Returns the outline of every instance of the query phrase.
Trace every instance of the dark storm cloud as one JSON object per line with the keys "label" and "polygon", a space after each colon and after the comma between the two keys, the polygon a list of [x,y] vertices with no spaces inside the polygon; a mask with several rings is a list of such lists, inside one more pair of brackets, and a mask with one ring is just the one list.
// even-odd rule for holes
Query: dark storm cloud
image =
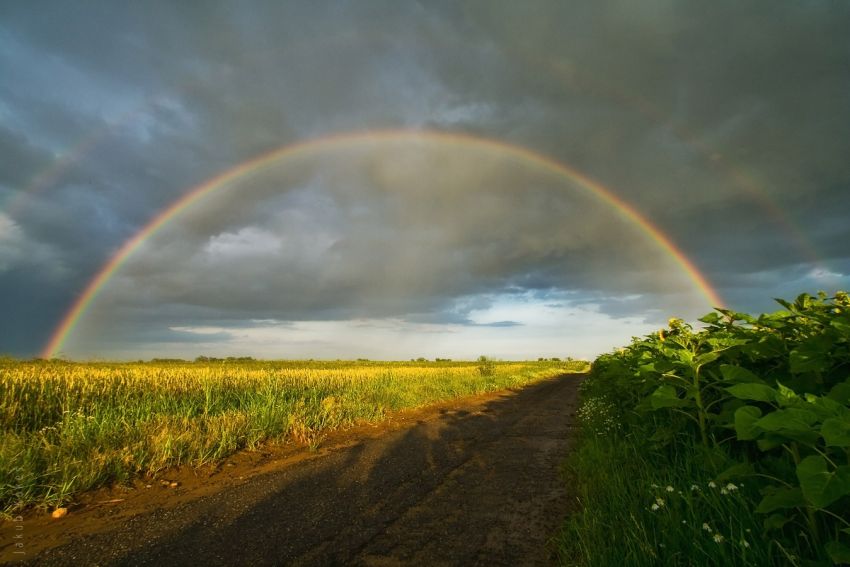
{"label": "dark storm cloud", "polygon": [[[126,239],[194,185],[270,148],[337,131],[394,127],[439,128],[498,138],[548,154],[588,174],[634,205],[665,232],[739,309],[762,308],[763,298],[846,282],[850,233],[850,35],[850,5],[838,2],[620,2],[261,3],[3,3],[0,15],[0,207],[57,160],[69,161],[14,211],[1,210],[0,269],[4,323],[22,330],[0,347],[27,354],[39,349],[59,311]],[[473,175],[485,162],[452,165],[442,177],[434,153],[409,165],[408,178],[374,156],[349,167],[328,164],[322,176],[308,168],[276,173],[266,190],[247,183],[227,198],[204,206],[135,255],[102,301],[171,341],[168,325],[260,319],[329,319],[371,316],[470,324],[468,298],[538,290],[541,302],[572,289],[571,300],[619,318],[637,314],[653,320],[686,304],[689,286],[649,242],[612,215],[574,196],[525,187],[535,176],[495,170],[497,176]],[[473,187],[434,198],[430,186],[448,181]],[[414,188],[405,199],[375,190],[396,183]]]}
{"label": "dark storm cloud", "polygon": [[0,178],[0,185],[8,187],[18,187],[23,186],[29,181],[27,174],[41,169],[49,162],[50,156],[32,145],[23,133],[0,127]]}
{"label": "dark storm cloud", "polygon": [[[586,169],[643,208],[692,253],[723,270],[711,257],[733,256],[725,265],[728,270],[750,269],[750,261],[765,261],[760,254],[735,255],[735,247],[716,245],[712,225],[707,239],[693,229],[707,209],[717,215],[734,215],[742,206],[750,216],[729,219],[725,231],[765,225],[763,235],[748,235],[755,251],[776,240],[779,228],[759,200],[772,200],[820,248],[815,223],[807,222],[799,214],[804,203],[846,194],[850,172],[847,160],[850,81],[850,40],[845,32],[850,16],[846,3],[726,3],[707,5],[669,2],[627,3],[562,3],[543,10],[540,3],[502,3],[500,9],[460,9],[477,40],[497,38],[506,71],[499,86],[466,83],[461,67],[447,64],[444,76],[451,85],[494,104],[511,99],[518,103],[513,126],[557,155]],[[769,260],[774,266],[790,260],[774,254]],[[850,210],[843,204],[834,215],[846,218]],[[797,245],[787,233],[781,236],[789,248]]]}

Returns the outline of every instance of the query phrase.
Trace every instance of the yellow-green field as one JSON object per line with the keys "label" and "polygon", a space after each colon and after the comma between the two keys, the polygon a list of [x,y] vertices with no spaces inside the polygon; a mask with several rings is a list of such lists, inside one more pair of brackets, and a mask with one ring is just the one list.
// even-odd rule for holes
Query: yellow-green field
{"label": "yellow-green field", "polygon": [[180,465],[198,466],[215,461],[242,448],[253,448],[265,442],[319,443],[322,432],[359,421],[379,421],[390,411],[506,388],[518,387],[559,374],[586,370],[584,362],[539,361],[535,362],[344,362],[283,361],[273,362],[235,360],[184,362],[117,363],[21,362],[0,360],[0,509],[7,514],[30,505],[57,506],[83,490]]}

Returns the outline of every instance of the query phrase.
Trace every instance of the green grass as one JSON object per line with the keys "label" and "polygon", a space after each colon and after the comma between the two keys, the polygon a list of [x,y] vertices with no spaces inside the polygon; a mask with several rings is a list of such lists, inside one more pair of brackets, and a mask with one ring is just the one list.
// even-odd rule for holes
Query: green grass
{"label": "green grass", "polygon": [[[717,469],[707,469],[703,464],[708,460],[696,444],[680,446],[676,452],[655,452],[645,443],[585,431],[567,469],[571,490],[576,497],[577,511],[569,517],[558,539],[559,555],[562,565],[604,566],[695,565],[728,566],[748,565],[759,566],[788,564],[782,551],[762,538],[762,522],[754,512],[753,501],[759,498],[754,484],[716,482]],[[715,455],[719,463],[724,461],[722,455]]]}
{"label": "green grass", "polygon": [[581,370],[585,363],[530,362],[526,363],[438,362],[324,362],[302,361],[274,362],[225,360],[197,362],[117,363],[17,362],[0,360],[0,509],[7,515],[29,506],[55,507],[67,502],[81,491],[158,472],[177,465],[201,466],[245,448],[254,448],[264,443],[294,441],[316,447],[326,431],[360,421],[380,421],[387,412],[500,389],[518,387],[568,371]]}

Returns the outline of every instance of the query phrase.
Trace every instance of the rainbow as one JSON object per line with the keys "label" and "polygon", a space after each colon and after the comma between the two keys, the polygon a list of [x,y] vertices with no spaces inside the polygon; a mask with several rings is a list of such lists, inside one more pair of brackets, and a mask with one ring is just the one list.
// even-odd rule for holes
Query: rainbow
{"label": "rainbow", "polygon": [[40,356],[51,359],[57,354],[81,318],[106,284],[143,242],[176,217],[209,194],[238,180],[283,160],[294,160],[314,154],[375,142],[399,143],[420,141],[497,151],[560,177],[565,178],[590,192],[603,202],[612,206],[619,216],[642,231],[679,265],[710,305],[721,308],[725,303],[703,274],[667,236],[631,205],[620,198],[607,188],[584,174],[544,154],[499,140],[459,133],[402,129],[398,130],[360,131],[330,135],[291,144],[267,152],[239,164],[196,186],[157,215],[122,246],[90,281],[55,329]]}

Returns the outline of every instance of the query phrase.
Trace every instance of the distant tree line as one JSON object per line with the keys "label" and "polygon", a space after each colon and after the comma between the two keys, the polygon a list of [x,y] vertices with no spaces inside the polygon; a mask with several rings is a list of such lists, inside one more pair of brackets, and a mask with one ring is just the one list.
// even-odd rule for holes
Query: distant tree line
{"label": "distant tree line", "polygon": [[199,356],[195,358],[195,363],[222,362],[231,362],[235,363],[244,362],[252,362],[256,360],[252,357],[248,356],[240,357],[232,357],[220,358],[203,356]]}

